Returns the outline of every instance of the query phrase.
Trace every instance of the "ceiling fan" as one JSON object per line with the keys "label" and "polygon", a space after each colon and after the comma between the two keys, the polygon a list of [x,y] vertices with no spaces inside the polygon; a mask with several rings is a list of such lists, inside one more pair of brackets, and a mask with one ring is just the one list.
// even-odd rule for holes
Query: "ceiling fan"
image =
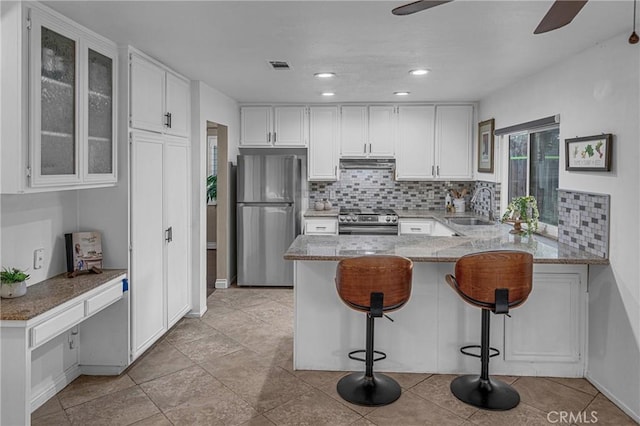
{"label": "ceiling fan", "polygon": [[[570,23],[589,0],[556,0],[546,14],[534,31],[534,34],[539,34],[551,31],[562,27]],[[419,0],[408,4],[394,8],[391,12],[395,15],[408,15],[453,1],[454,0]]]}

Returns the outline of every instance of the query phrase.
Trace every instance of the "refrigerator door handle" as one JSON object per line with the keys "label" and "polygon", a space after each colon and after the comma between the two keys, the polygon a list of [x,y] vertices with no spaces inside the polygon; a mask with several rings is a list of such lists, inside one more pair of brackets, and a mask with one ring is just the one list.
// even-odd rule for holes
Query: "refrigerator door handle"
{"label": "refrigerator door handle", "polygon": [[168,243],[172,242],[172,227],[170,227],[165,230],[165,241]]}

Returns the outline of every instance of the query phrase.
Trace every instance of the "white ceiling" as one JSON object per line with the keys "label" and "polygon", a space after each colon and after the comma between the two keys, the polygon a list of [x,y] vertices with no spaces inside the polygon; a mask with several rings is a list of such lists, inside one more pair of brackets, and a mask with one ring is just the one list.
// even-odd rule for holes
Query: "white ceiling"
{"label": "white ceiling", "polygon": [[[50,1],[45,4],[119,44],[134,46],[194,80],[201,80],[240,102],[376,102],[399,101],[393,91],[411,91],[402,101],[475,101],[498,89],[611,37],[623,33],[632,33],[633,1],[590,0],[569,26],[543,35],[533,35],[533,31],[552,4],[552,0],[504,0],[500,1],[460,0],[409,16],[399,17],[391,14],[391,8],[406,3],[402,1],[264,1]],[[289,61],[293,69],[288,71],[273,71],[268,64],[269,59]],[[338,76],[331,81],[319,81],[312,76],[319,71],[334,71]],[[407,71],[417,67],[428,67],[432,72],[424,77],[411,77]],[[329,99],[319,96],[326,89],[337,93]]]}

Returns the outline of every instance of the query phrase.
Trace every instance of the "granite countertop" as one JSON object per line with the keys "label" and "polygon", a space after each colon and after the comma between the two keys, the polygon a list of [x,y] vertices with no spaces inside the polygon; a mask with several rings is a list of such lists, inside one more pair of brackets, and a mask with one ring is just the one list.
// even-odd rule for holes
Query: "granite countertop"
{"label": "granite countertop", "polygon": [[339,208],[333,208],[329,210],[321,210],[309,209],[304,213],[304,217],[337,217],[339,213]]}
{"label": "granite countertop", "polygon": [[92,290],[126,273],[126,269],[106,269],[100,274],[86,274],[71,278],[66,278],[66,272],[28,287],[26,295],[10,299],[0,299],[0,320],[8,320],[27,321],[56,307],[74,298]]}
{"label": "granite countertop", "polygon": [[433,218],[457,232],[458,236],[399,235],[399,236],[299,235],[283,256],[288,260],[338,260],[350,257],[373,254],[386,254],[403,256],[417,262],[454,262],[464,255],[477,252],[493,250],[520,250],[532,253],[534,257],[534,263],[559,264],[587,264],[608,265],[609,260],[574,248],[535,234],[532,238],[515,236],[509,233],[512,227],[506,224],[500,224],[484,226],[468,226],[449,223],[447,219],[453,217],[475,217],[472,213],[445,214],[444,212],[421,210],[397,210],[399,218]]}

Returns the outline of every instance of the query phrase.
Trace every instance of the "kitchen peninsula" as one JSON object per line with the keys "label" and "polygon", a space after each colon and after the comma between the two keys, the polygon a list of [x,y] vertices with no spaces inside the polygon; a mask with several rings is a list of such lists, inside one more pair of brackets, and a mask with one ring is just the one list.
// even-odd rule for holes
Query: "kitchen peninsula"
{"label": "kitchen peninsula", "polygon": [[607,260],[536,235],[532,238],[513,236],[508,225],[471,226],[456,225],[448,221],[448,217],[428,212],[423,217],[432,218],[456,231],[457,236],[437,237],[420,235],[374,236],[333,235],[329,236],[300,235],[285,254],[285,259],[294,261],[295,312],[294,317],[294,365],[296,369],[357,371],[363,367],[347,357],[347,352],[364,347],[365,316],[346,307],[337,296],[334,280],[337,261],[343,258],[366,255],[387,254],[405,256],[414,261],[413,287],[410,301],[400,310],[391,314],[394,322],[378,319],[376,329],[376,349],[387,353],[388,358],[376,364],[377,371],[443,373],[474,373],[477,369],[477,359],[460,355],[459,346],[480,343],[479,311],[465,304],[444,281],[445,274],[453,273],[455,261],[465,254],[490,250],[509,249],[531,252],[534,257],[534,280],[532,294],[524,305],[511,311],[509,317],[504,315],[492,320],[491,345],[501,351],[500,356],[491,359],[492,374],[584,377],[585,370],[588,266],[609,264]]}

